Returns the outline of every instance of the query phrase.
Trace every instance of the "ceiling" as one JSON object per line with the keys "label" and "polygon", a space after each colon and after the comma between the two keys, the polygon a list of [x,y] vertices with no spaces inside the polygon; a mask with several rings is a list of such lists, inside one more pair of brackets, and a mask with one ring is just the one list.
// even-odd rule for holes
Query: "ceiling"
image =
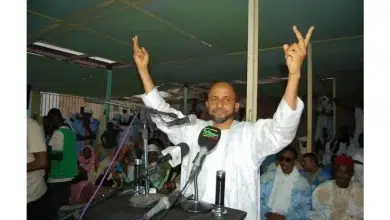
{"label": "ceiling", "polygon": [[[139,35],[141,44],[147,48],[151,56],[151,74],[157,85],[177,83],[195,86],[200,83],[222,80],[246,80],[247,20],[248,2],[243,0],[90,0],[86,1],[72,0],[29,0],[27,4],[27,23],[28,45],[38,41],[70,49],[93,56],[97,56],[124,63],[132,64],[132,53],[131,36]],[[336,0],[297,0],[293,1],[277,0],[260,0],[259,11],[259,80],[271,77],[286,77],[288,73],[281,73],[279,65],[284,64],[284,55],[280,47],[285,43],[291,43],[296,40],[291,28],[295,23],[305,34],[310,25],[315,25],[315,30],[312,37],[314,80],[314,91],[321,93],[331,91],[331,82],[320,83],[320,78],[337,77],[337,93],[341,95],[362,91],[363,85],[363,0],[340,1]],[[107,70],[89,67],[40,56],[27,54],[27,81],[38,90],[84,96],[104,97],[105,93]],[[134,67],[129,64],[127,68],[113,69],[112,90],[112,97],[127,97],[142,93],[142,86]],[[281,96],[284,85],[281,83],[259,85],[259,96]],[[299,94],[304,95],[306,90],[305,78],[303,77]],[[245,85],[238,85],[241,94],[245,95]]]}

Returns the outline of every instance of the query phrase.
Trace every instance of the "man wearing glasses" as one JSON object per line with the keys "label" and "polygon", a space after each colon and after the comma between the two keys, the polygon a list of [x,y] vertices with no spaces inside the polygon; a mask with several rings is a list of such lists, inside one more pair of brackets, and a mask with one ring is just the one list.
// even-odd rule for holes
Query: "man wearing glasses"
{"label": "man wearing glasses", "polygon": [[260,196],[261,202],[260,218],[266,220],[295,220],[304,219],[311,207],[311,189],[307,180],[301,175],[296,167],[297,152],[294,148],[286,147],[280,153],[278,158],[279,164],[275,170],[267,172],[261,176]]}

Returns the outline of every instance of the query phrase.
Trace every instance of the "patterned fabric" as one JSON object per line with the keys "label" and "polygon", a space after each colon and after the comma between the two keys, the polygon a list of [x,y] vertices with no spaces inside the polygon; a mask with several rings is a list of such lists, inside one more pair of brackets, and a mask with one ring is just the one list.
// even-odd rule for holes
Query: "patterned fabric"
{"label": "patterned fabric", "polygon": [[363,188],[359,183],[352,181],[351,182],[348,188],[341,188],[336,185],[334,180],[329,180],[319,185],[315,190],[312,195],[313,211],[309,212],[308,218],[312,220],[359,220],[364,218],[363,205],[364,207],[363,194]]}
{"label": "patterned fabric", "polygon": [[312,190],[316,190],[314,189],[323,182],[328,181],[326,180],[332,179],[332,174],[330,170],[328,169],[319,168],[316,174],[312,175],[310,173],[306,172],[302,172],[302,174],[308,181],[310,185]]}
{"label": "patterned fabric", "polygon": [[[282,215],[285,215],[286,219],[291,220],[306,220],[307,213],[311,208],[311,199],[312,191],[309,184],[305,178],[301,174],[296,182],[295,182],[291,192],[290,207],[286,213],[278,213]],[[260,220],[266,220],[265,213],[271,212],[271,208],[267,205],[271,195],[275,179],[276,172],[268,172],[261,176],[260,193]]]}
{"label": "patterned fabric", "polygon": [[[86,136],[86,132],[82,120],[75,120],[74,122],[73,120],[72,126],[77,135]],[[99,120],[93,119],[91,118],[90,126],[91,132],[97,135],[98,133],[100,122]],[[83,148],[85,144],[84,141],[77,141],[77,152],[80,152],[82,148]],[[92,144],[92,147],[96,148],[96,144],[97,144],[96,140],[93,140],[91,146]]]}

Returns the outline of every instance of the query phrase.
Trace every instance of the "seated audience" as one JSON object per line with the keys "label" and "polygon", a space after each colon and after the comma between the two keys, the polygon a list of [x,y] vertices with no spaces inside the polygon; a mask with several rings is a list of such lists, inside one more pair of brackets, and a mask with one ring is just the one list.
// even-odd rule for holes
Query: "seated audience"
{"label": "seated audience", "polygon": [[276,220],[280,219],[297,220],[302,220],[306,219],[306,216],[311,207],[311,193],[312,191],[308,182],[299,172],[295,165],[297,156],[297,153],[295,149],[290,147],[285,147],[280,153],[280,161],[276,171],[268,171],[261,176],[260,191],[261,208],[260,212],[262,220]]}
{"label": "seated audience", "polygon": [[[87,202],[93,194],[96,189],[95,183],[96,171],[99,163],[98,159],[98,155],[96,154],[96,150],[89,145],[85,145],[78,157],[78,165],[79,173],[77,177],[75,178],[71,187],[71,192],[70,203],[75,204]],[[97,195],[98,196],[106,192],[106,188],[102,187],[99,191]]]}
{"label": "seated audience", "polygon": [[303,155],[303,164],[304,172],[302,172],[302,174],[308,181],[311,186],[312,190],[314,190],[317,186],[323,182],[332,178],[332,174],[326,170],[323,169],[319,167],[319,164],[317,156],[313,153],[307,153]]}
{"label": "seated audience", "polygon": [[[123,147],[115,151],[120,150],[116,159],[108,174],[103,181],[103,186],[110,187],[120,187],[124,182],[128,180],[127,174],[130,156],[130,149],[127,147]],[[101,161],[100,161],[97,169],[96,174],[92,180],[95,185],[99,185],[100,181],[102,181],[103,177],[110,165],[112,160],[114,157],[116,152],[113,153]]]}
{"label": "seated audience", "polygon": [[312,220],[359,220],[364,218],[363,205],[363,187],[358,183],[351,180],[354,173],[354,163],[351,157],[345,156],[340,156],[335,159],[334,167],[335,179],[333,180],[329,180],[319,185],[314,191],[312,197],[313,211],[309,213],[308,217]]}
{"label": "seated audience", "polygon": [[111,154],[113,151],[114,153],[117,146],[118,148],[118,138],[121,131],[121,129],[117,128],[114,123],[115,122],[111,121],[107,123],[107,125],[106,129],[100,137],[103,149],[100,155],[101,156],[104,158]]}
{"label": "seated audience", "polygon": [[84,180],[89,180],[94,174],[95,173],[99,163],[96,152],[96,150],[89,145],[85,145],[81,152],[79,153],[78,160],[78,168],[79,174],[76,182]]}
{"label": "seated audience", "polygon": [[272,155],[267,156],[262,163],[260,169],[261,174],[265,173],[270,165],[275,163],[276,161],[276,154],[272,154]]}
{"label": "seated audience", "polygon": [[[152,187],[157,189],[158,190],[162,189],[164,185],[167,180],[170,170],[170,166],[167,162],[165,165],[150,174],[150,179]],[[148,160],[149,164],[153,164],[157,161],[159,157],[162,157],[161,150],[154,144],[149,144],[148,147]]]}

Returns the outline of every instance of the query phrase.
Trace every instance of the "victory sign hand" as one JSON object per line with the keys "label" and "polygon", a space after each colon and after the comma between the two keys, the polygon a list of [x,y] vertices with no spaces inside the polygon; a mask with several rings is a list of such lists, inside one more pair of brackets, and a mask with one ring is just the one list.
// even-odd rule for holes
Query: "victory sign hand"
{"label": "victory sign hand", "polygon": [[283,49],[285,54],[286,63],[289,71],[289,76],[295,76],[300,77],[301,69],[302,64],[307,53],[307,48],[314,28],[315,27],[311,26],[306,35],[305,40],[303,37],[296,26],[293,26],[293,30],[298,40],[298,43],[290,44],[292,45],[286,45],[288,44],[283,45]]}
{"label": "victory sign hand", "polygon": [[144,47],[140,47],[138,41],[138,36],[136,36],[132,38],[133,40],[133,50],[134,50],[133,54],[133,58],[136,64],[138,71],[141,72],[147,70],[149,62],[149,55],[147,51]]}

